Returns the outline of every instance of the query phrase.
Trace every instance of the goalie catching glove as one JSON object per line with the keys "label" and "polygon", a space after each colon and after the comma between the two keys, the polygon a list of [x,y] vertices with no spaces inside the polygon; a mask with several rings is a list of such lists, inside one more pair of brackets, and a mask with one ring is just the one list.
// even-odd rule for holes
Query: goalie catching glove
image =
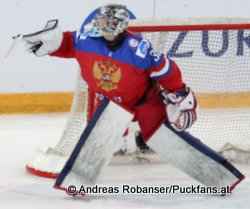
{"label": "goalie catching glove", "polygon": [[168,121],[174,129],[178,131],[182,131],[187,129],[191,127],[196,120],[197,119],[196,112],[197,102],[193,92],[192,91],[189,87],[184,87],[183,89],[173,92],[169,92],[166,90],[161,91],[161,96],[166,106],[167,117]]}
{"label": "goalie catching glove", "polygon": [[60,47],[63,37],[63,33],[61,29],[58,25],[58,20],[49,20],[43,30],[31,34],[25,35],[23,35],[23,41],[25,42],[25,46],[27,49],[32,51],[36,56],[40,57],[46,55],[55,51]]}

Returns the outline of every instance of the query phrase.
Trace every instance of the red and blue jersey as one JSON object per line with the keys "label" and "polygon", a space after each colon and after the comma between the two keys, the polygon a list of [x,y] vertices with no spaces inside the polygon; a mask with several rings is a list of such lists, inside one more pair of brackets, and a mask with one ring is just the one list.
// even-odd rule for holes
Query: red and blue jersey
{"label": "red and blue jersey", "polygon": [[147,40],[132,33],[127,30],[122,45],[116,50],[112,51],[107,47],[105,39],[102,37],[92,37],[88,36],[88,33],[80,34],[76,32],[64,32],[64,37],[60,48],[50,56],[55,56],[71,58],[76,58],[81,68],[81,75],[88,85],[90,89],[97,97],[105,96],[114,101],[128,108],[130,108],[141,98],[148,86],[150,81],[157,80],[162,88],[172,91],[183,88],[181,72],[175,62],[168,58],[163,54],[156,51]]}

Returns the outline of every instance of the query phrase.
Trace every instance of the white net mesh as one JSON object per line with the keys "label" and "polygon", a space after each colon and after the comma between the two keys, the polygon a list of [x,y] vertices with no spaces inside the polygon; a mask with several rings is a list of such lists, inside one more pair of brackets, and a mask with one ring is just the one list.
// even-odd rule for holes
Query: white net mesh
{"label": "white net mesh", "polygon": [[[239,24],[239,29],[210,31],[206,30],[171,32],[164,31],[158,32],[142,32],[143,37],[147,38],[153,44],[154,48],[162,52],[174,60],[179,65],[182,72],[185,83],[193,89],[197,96],[200,109],[198,113],[198,120],[194,126],[189,130],[192,134],[217,151],[223,152],[226,157],[230,159],[243,160],[249,160],[250,140],[250,84],[250,61],[249,57],[250,53],[250,28],[242,30]],[[86,119],[86,100],[87,102],[86,86],[79,76],[77,82],[77,86],[69,119],[58,145],[54,149],[50,148],[47,153],[41,154],[47,157],[50,154],[64,156],[63,161],[67,159],[84,128]],[[176,23],[181,25],[186,24],[192,25],[206,23],[215,24],[242,23],[246,23],[250,21],[245,19],[173,19],[159,20],[161,25]],[[132,24],[158,25],[159,21],[146,21],[137,21]],[[34,158],[28,165],[35,169],[40,169]],[[46,172],[58,173],[59,171],[50,166]],[[48,161],[47,164],[52,164]]]}
{"label": "white net mesh", "polygon": [[86,124],[87,104],[87,85],[82,79],[80,75],[80,70],[79,70],[77,78],[75,91],[71,108],[70,114],[68,120],[61,137],[57,145],[53,148],[48,149],[48,153],[51,153],[60,155],[65,156],[69,156],[69,155],[73,149],[77,141],[80,137],[84,129]]}
{"label": "white net mesh", "polygon": [[[249,58],[250,52],[250,30],[234,29],[236,30],[198,31],[192,31],[144,33],[143,36],[149,39],[157,49],[176,61],[182,71],[185,83],[193,89],[201,103],[197,122],[189,131],[204,142],[217,151],[223,152],[224,155],[231,160],[241,161],[245,161],[249,159],[250,142],[250,119],[250,87],[249,83],[250,79],[250,62]],[[240,150],[241,156],[235,155]],[[246,153],[245,157],[241,154]]]}

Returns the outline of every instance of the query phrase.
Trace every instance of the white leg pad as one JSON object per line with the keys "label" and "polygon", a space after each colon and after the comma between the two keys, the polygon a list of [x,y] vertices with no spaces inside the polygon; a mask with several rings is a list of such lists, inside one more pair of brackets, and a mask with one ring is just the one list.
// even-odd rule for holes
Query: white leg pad
{"label": "white leg pad", "polygon": [[189,134],[185,132],[177,132],[170,127],[170,126],[166,124],[162,124],[161,126],[150,139],[147,143],[153,150],[159,154],[162,159],[167,161],[201,183],[206,186],[215,186],[219,188],[223,186],[230,186],[231,190],[242,180],[244,179],[244,175],[241,174],[237,169],[221,156],[211,149]]}
{"label": "white leg pad", "polygon": [[93,185],[101,175],[104,169],[109,163],[116,148],[117,144],[120,144],[118,140],[121,140],[123,135],[130,123],[133,117],[133,115],[123,109],[114,103],[107,100],[108,102],[107,106],[102,110],[100,111],[101,107],[102,109],[103,101],[97,111],[101,112],[99,117],[100,118],[96,119],[96,113],[93,118],[85,129],[67,162],[56,181],[55,187],[67,188],[69,185],[73,185],[77,187],[84,185]]}

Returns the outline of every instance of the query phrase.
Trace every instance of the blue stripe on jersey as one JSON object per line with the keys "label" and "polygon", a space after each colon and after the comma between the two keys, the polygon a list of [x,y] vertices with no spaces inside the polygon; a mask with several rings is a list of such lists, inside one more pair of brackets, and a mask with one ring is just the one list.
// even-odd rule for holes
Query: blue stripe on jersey
{"label": "blue stripe on jersey", "polygon": [[157,79],[161,78],[170,74],[172,70],[172,64],[171,59],[170,61],[167,57],[166,59],[166,64],[162,70],[158,72],[157,73],[154,77],[154,75],[151,75],[152,80],[153,79]]}
{"label": "blue stripe on jersey", "polygon": [[[161,57],[156,61],[155,61],[153,56],[149,53],[152,49],[151,45],[148,49],[144,57],[136,55],[136,52],[138,48],[139,43],[142,41],[142,38],[136,36],[130,35],[129,35],[125,38],[124,42],[119,49],[119,50],[114,51],[110,51],[107,47],[105,43],[105,41],[103,37],[98,38],[94,38],[87,36],[87,33],[83,34],[81,34],[73,33],[74,38],[75,42],[75,50],[80,52],[84,52],[88,53],[93,54],[109,57],[113,59],[133,66],[141,70],[144,70],[157,67],[160,66],[163,61],[163,57]],[[138,44],[136,45],[131,44],[132,40]]]}

